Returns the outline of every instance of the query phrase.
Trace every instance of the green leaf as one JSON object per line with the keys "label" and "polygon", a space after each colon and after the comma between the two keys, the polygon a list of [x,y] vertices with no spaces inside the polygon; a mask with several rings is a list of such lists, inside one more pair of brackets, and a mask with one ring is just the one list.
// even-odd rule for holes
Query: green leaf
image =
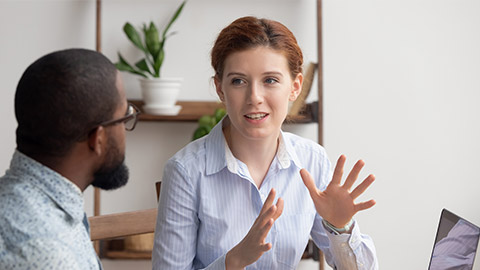
{"label": "green leaf", "polygon": [[163,42],[165,42],[166,39],[178,33],[175,31],[174,32],[168,33],[165,37]]}
{"label": "green leaf", "polygon": [[153,65],[155,76],[156,77],[160,77],[160,69],[163,63],[165,54],[162,46],[160,49],[159,53],[157,57],[154,61],[154,65]]}
{"label": "green leaf", "polygon": [[215,118],[216,122],[216,123],[220,122],[220,121],[226,114],[226,110],[222,108],[217,108],[214,113]]}
{"label": "green leaf", "polygon": [[129,23],[128,22],[124,25],[123,29],[129,40],[138,48],[144,52],[147,53],[147,51],[143,45],[142,42],[141,38],[139,34],[135,28]]}
{"label": "green leaf", "polygon": [[204,136],[208,134],[210,131],[207,127],[201,126],[203,127],[198,127],[194,132],[192,140],[195,140]]}
{"label": "green leaf", "polygon": [[121,71],[125,71],[142,76],[143,77],[148,78],[148,76],[141,71],[136,69],[129,64],[121,55],[122,54],[118,53],[119,58],[119,62],[115,63],[116,68]]}
{"label": "green leaf", "polygon": [[[153,56],[149,53],[148,48],[145,52],[146,59],[150,64],[153,68],[155,60]],[[145,40],[146,43],[146,37],[148,34],[148,29],[146,24],[144,23],[143,22],[142,30],[144,34]]]}
{"label": "green leaf", "polygon": [[201,126],[209,127],[210,129],[214,127],[216,123],[215,118],[214,116],[208,115],[204,115],[200,117],[198,121],[200,127]]}
{"label": "green leaf", "polygon": [[144,28],[145,37],[145,41],[147,48],[151,55],[154,60],[157,59],[158,55],[160,51],[160,47],[159,34],[157,29],[154,23],[152,21],[148,29]]}
{"label": "green leaf", "polygon": [[143,71],[147,72],[153,76],[154,76],[151,71],[144,57],[143,59],[139,60],[135,65],[137,68]]}
{"label": "green leaf", "polygon": [[165,39],[167,33],[172,24],[176,21],[183,9],[183,8],[187,1],[186,0],[182,2],[182,3],[177,9],[174,15],[171,19],[167,26],[164,30],[162,35],[162,39]]}

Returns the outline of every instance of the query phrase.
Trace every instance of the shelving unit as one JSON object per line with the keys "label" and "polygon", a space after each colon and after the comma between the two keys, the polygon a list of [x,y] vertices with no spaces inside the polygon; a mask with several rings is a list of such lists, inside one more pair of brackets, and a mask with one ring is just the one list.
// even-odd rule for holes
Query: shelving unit
{"label": "shelving unit", "polygon": [[[293,124],[310,123],[314,122],[318,123],[318,143],[323,145],[323,67],[322,30],[322,0],[316,0],[317,8],[317,53],[318,57],[317,76],[317,85],[318,101],[306,105],[303,111],[297,116],[287,118],[285,123]],[[180,113],[175,116],[164,116],[142,113],[139,118],[140,121],[167,122],[196,122],[202,115],[212,115],[216,108],[222,107],[222,103],[214,102],[181,101],[176,104],[182,106]],[[122,250],[123,244],[122,239],[112,240],[103,243],[97,242],[95,245],[96,251],[100,253],[101,258],[118,259],[151,259],[151,252],[133,252]],[[323,254],[315,248],[311,240],[302,258],[314,258],[319,260],[319,270],[324,269],[324,261]],[[96,0],[96,45],[97,51],[101,51],[101,0]],[[94,215],[100,215],[100,191],[95,187],[94,200]],[[139,100],[129,100],[134,104],[143,111],[143,102]]]}

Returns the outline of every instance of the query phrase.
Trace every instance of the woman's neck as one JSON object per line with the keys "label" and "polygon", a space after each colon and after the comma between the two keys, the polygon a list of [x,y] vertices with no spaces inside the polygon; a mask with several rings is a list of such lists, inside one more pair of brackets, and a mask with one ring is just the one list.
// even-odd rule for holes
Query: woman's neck
{"label": "woman's neck", "polygon": [[228,125],[223,128],[224,135],[228,145],[233,155],[239,160],[246,164],[249,170],[250,174],[259,189],[261,185],[277,152],[279,135],[258,139],[251,139],[244,137],[237,132],[232,132],[232,125]]}

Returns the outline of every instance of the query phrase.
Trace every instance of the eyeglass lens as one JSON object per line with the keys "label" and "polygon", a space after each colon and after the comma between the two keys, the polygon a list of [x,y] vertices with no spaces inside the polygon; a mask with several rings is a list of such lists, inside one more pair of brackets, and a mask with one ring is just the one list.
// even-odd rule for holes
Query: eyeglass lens
{"label": "eyeglass lens", "polygon": [[136,124],[137,120],[137,112],[136,108],[129,104],[128,111],[127,115],[132,115],[132,117],[128,119],[124,122],[125,128],[125,129],[129,131],[133,130]]}
{"label": "eyeglass lens", "polygon": [[125,123],[124,121],[125,129],[129,131],[133,129],[135,125],[136,120],[136,116],[134,114],[133,117],[128,119],[128,121],[127,119]]}

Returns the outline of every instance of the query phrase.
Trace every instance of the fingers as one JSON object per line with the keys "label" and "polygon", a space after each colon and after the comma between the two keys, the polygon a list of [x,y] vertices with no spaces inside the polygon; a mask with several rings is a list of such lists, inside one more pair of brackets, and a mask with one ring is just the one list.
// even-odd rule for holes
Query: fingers
{"label": "fingers", "polygon": [[267,211],[262,214],[259,215],[257,219],[258,219],[258,224],[259,222],[261,227],[263,224],[264,223],[271,219],[274,221],[278,219],[281,215],[283,213],[284,203],[283,199],[281,198],[279,198],[276,205],[271,206]]}
{"label": "fingers", "polygon": [[365,163],[363,160],[359,160],[354,166],[349,174],[346,179],[344,186],[349,191],[357,179],[360,172],[363,167],[364,167]]}
{"label": "fingers", "polygon": [[356,212],[368,209],[372,207],[376,204],[375,200],[371,199],[373,200],[365,201],[367,202],[363,202],[356,204],[355,203],[354,209],[355,207],[355,212]]}
{"label": "fingers", "polygon": [[300,174],[305,185],[309,191],[311,196],[318,193],[315,183],[312,176],[310,174],[306,169],[301,169],[300,172]]}
{"label": "fingers", "polygon": [[[258,222],[260,226],[262,226],[271,219],[274,221],[283,213],[284,204],[284,200],[281,198],[278,199],[276,204],[272,205],[275,198],[275,194],[276,194],[275,190],[272,188],[263,206],[257,219],[257,224]],[[273,226],[273,221],[272,224]]]}
{"label": "fingers", "polygon": [[271,243],[268,243],[264,244],[260,246],[261,250],[261,251],[265,252],[271,249],[272,248],[272,244]]}
{"label": "fingers", "polygon": [[266,199],[262,208],[259,215],[260,216],[268,210],[272,205],[274,201],[276,193],[275,189],[272,188],[269,193],[269,194]]}
{"label": "fingers", "polygon": [[284,205],[283,199],[279,198],[275,204],[273,204],[276,192],[272,187],[264,203],[259,215],[250,229],[248,233],[239,244],[229,251],[225,263],[236,268],[243,268],[258,260],[262,254],[272,248],[272,243],[265,243],[266,238],[272,227],[276,219],[283,213]]}
{"label": "fingers", "polygon": [[274,223],[274,219],[272,218],[271,218],[267,220],[267,222],[263,225],[261,225],[259,233],[259,238],[263,240],[260,242],[263,242],[267,236]]}
{"label": "fingers", "polygon": [[341,155],[338,160],[334,171],[333,177],[331,182],[337,185],[340,185],[343,174],[343,170],[346,159],[345,155]]}
{"label": "fingers", "polygon": [[370,174],[367,178],[352,191],[351,194],[352,199],[356,199],[358,197],[374,182],[375,178],[376,177],[372,174]]}
{"label": "fingers", "polygon": [[284,204],[284,202],[282,198],[280,198],[277,200],[276,209],[275,213],[274,213],[272,218],[275,220],[277,220],[283,212]]}
{"label": "fingers", "polygon": [[272,245],[269,243],[263,243],[264,242],[275,221],[282,214],[284,205],[283,199],[279,198],[276,205],[271,206],[265,213],[259,215],[256,222],[259,229],[258,233],[259,240],[264,244],[260,244],[260,248],[263,252],[267,251],[271,249]]}

